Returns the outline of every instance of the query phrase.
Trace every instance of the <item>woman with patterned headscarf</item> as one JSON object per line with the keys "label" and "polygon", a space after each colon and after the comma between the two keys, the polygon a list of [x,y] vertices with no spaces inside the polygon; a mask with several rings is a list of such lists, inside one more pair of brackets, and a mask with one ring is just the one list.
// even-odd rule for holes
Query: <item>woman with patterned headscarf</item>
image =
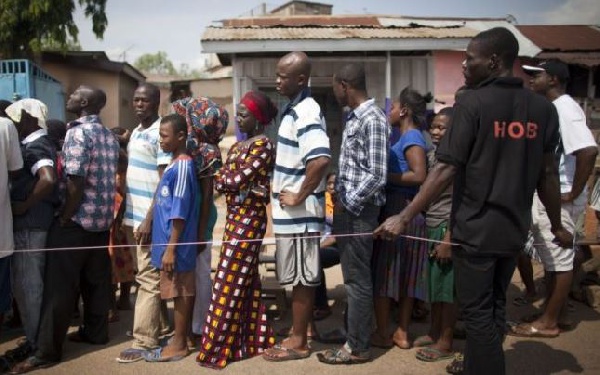
{"label": "woman with patterned headscarf", "polygon": [[227,208],[226,222],[222,248],[213,287],[212,299],[206,320],[199,354],[196,360],[203,366],[214,368],[224,368],[229,361],[236,361],[258,355],[274,344],[273,331],[267,322],[265,305],[261,303],[261,285],[258,270],[258,262],[259,252],[266,229],[267,219],[266,207],[269,202],[270,188],[270,175],[274,167],[275,155],[274,145],[263,132],[265,128],[277,114],[277,110],[269,98],[261,92],[249,91],[241,100],[238,106],[236,119],[240,131],[248,135],[248,139],[234,144],[229,151],[223,168],[217,172],[215,179],[217,190],[226,196]]}
{"label": "woman with patterned headscarf", "polygon": [[[223,107],[206,97],[186,98],[178,100],[172,103],[173,110],[186,118],[188,129],[187,149],[195,162],[200,189],[200,215],[198,235],[198,242],[205,243],[212,240],[212,233],[216,221],[217,213],[213,197],[213,175],[222,165],[220,149],[218,145],[224,134],[229,121],[229,115]],[[194,305],[192,328],[192,333],[198,336],[202,334],[206,314],[210,303],[212,286],[211,275],[211,246],[199,245],[195,271],[196,287],[196,297]]]}

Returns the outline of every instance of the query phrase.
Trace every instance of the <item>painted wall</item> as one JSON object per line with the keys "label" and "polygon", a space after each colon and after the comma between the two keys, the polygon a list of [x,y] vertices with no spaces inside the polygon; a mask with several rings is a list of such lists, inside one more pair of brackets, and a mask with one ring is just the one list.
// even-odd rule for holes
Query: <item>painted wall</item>
{"label": "painted wall", "polygon": [[[434,63],[434,97],[436,101],[435,108],[436,112],[446,106],[452,106],[454,103],[454,94],[458,88],[464,85],[464,79],[462,71],[462,63],[465,57],[464,51],[432,51]],[[513,74],[524,79],[525,87],[529,86],[529,77],[525,74],[521,68],[522,63],[518,58],[513,67]],[[444,104],[438,102],[446,102]]]}
{"label": "painted wall", "polygon": [[[109,128],[120,126],[129,128],[133,128],[137,123],[131,104],[131,100],[134,90],[138,82],[127,76],[117,73],[86,69],[56,63],[46,62],[41,67],[62,83],[65,94],[65,100],[81,85],[87,85],[99,88],[105,91],[107,97],[107,101],[106,105],[100,114],[103,124]],[[76,118],[74,114],[66,113],[67,121],[71,121]],[[126,77],[121,80],[121,76]]]}
{"label": "painted wall", "polygon": [[464,51],[432,51],[433,58],[434,72],[434,90],[433,94],[436,102],[434,108],[437,113],[440,109],[454,104],[454,92],[464,84],[464,78],[462,72],[462,63],[465,55]]}

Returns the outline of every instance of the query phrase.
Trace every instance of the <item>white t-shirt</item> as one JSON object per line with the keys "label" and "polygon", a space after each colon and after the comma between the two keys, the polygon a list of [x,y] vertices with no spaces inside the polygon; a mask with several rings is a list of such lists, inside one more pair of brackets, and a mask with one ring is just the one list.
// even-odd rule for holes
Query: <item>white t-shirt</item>
{"label": "white t-shirt", "polygon": [[0,117],[0,210],[3,214],[3,218],[0,222],[0,258],[6,257],[12,254],[14,249],[13,234],[13,221],[10,200],[8,172],[18,170],[23,167],[23,163],[18,134],[14,124],[7,118]]}
{"label": "white t-shirt", "polygon": [[[584,112],[578,103],[573,100],[571,96],[565,94],[552,101],[558,111],[562,149],[560,160],[559,169],[561,193],[569,193],[572,189],[574,175],[576,164],[576,157],[572,154],[577,151],[591,146],[596,147],[597,145],[591,132],[586,123],[586,117]],[[581,200],[583,205],[587,199],[587,188],[584,189],[580,196],[576,198],[576,201]]]}
{"label": "white t-shirt", "polygon": [[171,155],[163,152],[159,145],[159,137],[160,117],[150,126],[146,129],[140,124],[132,133],[128,146],[128,166],[126,176],[126,184],[127,188],[126,197],[126,210],[124,218],[124,224],[135,229],[141,224],[151,206],[156,189],[160,180],[158,170],[158,166],[170,164],[171,159]]}

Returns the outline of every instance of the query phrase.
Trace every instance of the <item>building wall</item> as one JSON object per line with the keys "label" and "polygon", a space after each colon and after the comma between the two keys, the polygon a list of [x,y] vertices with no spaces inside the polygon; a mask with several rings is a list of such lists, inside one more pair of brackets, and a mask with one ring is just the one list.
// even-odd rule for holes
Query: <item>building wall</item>
{"label": "building wall", "polygon": [[235,112],[233,100],[233,82],[231,77],[224,77],[226,78],[208,79],[201,79],[190,81],[190,89],[193,97],[204,96],[223,106],[228,112],[230,119],[226,134],[231,135],[235,133]]}
{"label": "building wall", "polygon": [[[464,79],[462,67],[462,63],[465,58],[465,51],[433,51],[434,78],[434,96],[436,100],[435,109],[436,112],[446,106],[452,106],[454,103],[454,94],[456,90],[464,85]],[[518,58],[514,64],[513,71],[514,75],[523,79],[526,87],[528,87],[528,77],[521,68],[522,62]]]}
{"label": "building wall", "polygon": [[[69,96],[81,85],[87,85],[101,89],[106,92],[107,100],[105,108],[101,112],[100,117],[104,125],[110,128],[120,125],[120,118],[119,116],[120,106],[119,74],[97,70],[90,70],[56,63],[42,62],[42,68],[61,82],[65,91],[65,99],[68,100]],[[77,118],[74,114],[66,113],[67,121],[71,121]]]}
{"label": "building wall", "polygon": [[454,94],[460,87],[464,85],[464,79],[462,71],[462,62],[465,57],[464,51],[433,51],[434,79],[434,90],[433,94],[436,101],[434,110],[437,112],[442,108],[448,106],[454,105]]}
{"label": "building wall", "polygon": [[139,85],[138,81],[125,74],[121,73],[119,77],[120,82],[119,87],[119,100],[118,104],[119,108],[119,121],[116,126],[132,129],[136,127],[139,122],[133,109],[133,95],[135,90]]}

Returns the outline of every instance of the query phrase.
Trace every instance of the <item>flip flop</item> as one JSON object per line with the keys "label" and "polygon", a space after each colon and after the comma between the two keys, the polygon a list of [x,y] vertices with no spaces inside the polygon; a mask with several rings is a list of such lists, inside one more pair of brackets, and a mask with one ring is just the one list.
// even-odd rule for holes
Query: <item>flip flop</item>
{"label": "flip flop", "polygon": [[[143,354],[148,350],[144,349],[130,348],[121,352],[117,358],[115,360],[119,363],[131,363],[143,360],[144,359]],[[130,356],[130,358],[123,358],[126,356]]]}
{"label": "flip flop", "polygon": [[434,343],[430,336],[426,336],[428,335],[424,335],[416,338],[413,342],[413,347],[425,347],[433,344]]}
{"label": "flip flop", "polygon": [[426,362],[435,362],[449,359],[454,358],[454,352],[444,352],[438,349],[431,347],[426,347],[419,349],[416,353],[415,357],[419,360]]}
{"label": "flip flop", "polygon": [[169,357],[162,357],[163,346],[155,349],[149,350],[142,354],[146,362],[173,362],[181,360],[189,355],[189,351],[186,351],[186,354],[182,355],[177,355]]}
{"label": "flip flop", "polygon": [[368,357],[362,357],[353,355],[349,352],[343,347],[339,349],[331,349],[327,350],[323,353],[318,353],[317,357],[319,361],[326,364],[336,365],[345,364],[343,365],[358,364],[366,363],[372,359]]}
{"label": "flip flop", "polygon": [[[308,358],[311,354],[310,349],[303,351],[297,349],[287,348],[282,347],[279,343],[270,348],[265,350],[263,354],[263,358],[268,361],[273,362],[280,362],[292,360],[296,360]],[[274,350],[279,352],[277,354],[268,354]],[[285,355],[281,355],[282,352]]]}
{"label": "flip flop", "polygon": [[512,327],[507,333],[509,335],[518,337],[537,338],[554,338],[559,336],[559,333],[546,333],[536,328],[531,324],[527,323],[523,323]]}

